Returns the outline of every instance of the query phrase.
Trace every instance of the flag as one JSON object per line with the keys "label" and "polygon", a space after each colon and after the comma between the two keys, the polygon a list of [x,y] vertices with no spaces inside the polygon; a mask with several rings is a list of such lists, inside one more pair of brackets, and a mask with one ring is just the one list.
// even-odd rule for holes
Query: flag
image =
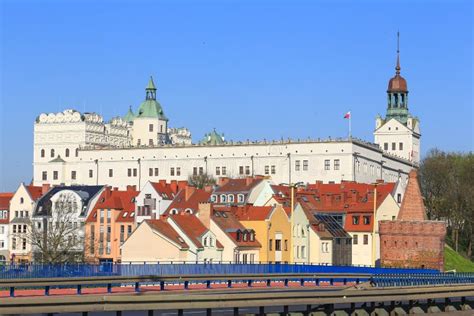
{"label": "flag", "polygon": [[351,118],[351,112],[350,111],[348,112],[344,115],[344,119],[348,119]]}

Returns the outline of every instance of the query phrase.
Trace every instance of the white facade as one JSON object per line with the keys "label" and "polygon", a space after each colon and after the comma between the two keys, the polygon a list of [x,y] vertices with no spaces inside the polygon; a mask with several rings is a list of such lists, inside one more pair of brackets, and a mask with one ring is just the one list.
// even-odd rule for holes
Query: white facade
{"label": "white facade", "polygon": [[155,189],[149,180],[143,187],[138,195],[135,200],[136,200],[136,222],[140,223],[145,220],[150,219],[157,218],[164,213],[173,200],[174,196],[164,196],[158,192]]}

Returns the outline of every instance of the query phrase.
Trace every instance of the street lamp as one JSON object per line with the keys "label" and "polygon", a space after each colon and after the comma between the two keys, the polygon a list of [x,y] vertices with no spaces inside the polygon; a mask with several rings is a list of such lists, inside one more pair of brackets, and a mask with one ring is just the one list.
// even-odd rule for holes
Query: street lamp
{"label": "street lamp", "polygon": [[377,197],[377,189],[378,183],[376,182],[372,184],[374,185],[374,195],[373,214],[373,221],[372,240],[372,261],[374,268],[376,265],[376,240],[375,236],[376,228],[376,223]]}
{"label": "street lamp", "polygon": [[281,184],[281,185],[285,185],[290,187],[291,188],[290,207],[290,242],[290,260],[294,261],[294,248],[293,243],[294,221],[293,217],[294,209],[294,192],[295,188],[300,186],[304,184],[303,182],[299,182],[290,184],[282,183]]}

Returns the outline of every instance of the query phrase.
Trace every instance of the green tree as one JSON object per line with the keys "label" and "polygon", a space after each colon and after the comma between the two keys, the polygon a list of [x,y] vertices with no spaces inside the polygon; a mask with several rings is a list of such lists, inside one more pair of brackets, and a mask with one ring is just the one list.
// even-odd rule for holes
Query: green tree
{"label": "green tree", "polygon": [[206,173],[202,174],[194,175],[188,177],[188,181],[189,185],[193,186],[199,189],[202,189],[207,186],[212,186],[216,184],[216,179]]}

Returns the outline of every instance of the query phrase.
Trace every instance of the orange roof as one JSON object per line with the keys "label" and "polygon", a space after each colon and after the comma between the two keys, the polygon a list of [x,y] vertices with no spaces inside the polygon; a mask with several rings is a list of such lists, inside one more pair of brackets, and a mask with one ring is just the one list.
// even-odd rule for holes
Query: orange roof
{"label": "orange roof", "polygon": [[231,207],[229,208],[236,216],[240,221],[262,221],[268,219],[270,215],[274,208],[273,206],[259,206],[248,205],[244,206]]}
{"label": "orange roof", "polygon": [[151,228],[180,246],[181,249],[189,249],[189,247],[187,243],[182,239],[176,231],[167,221],[163,220],[145,220],[145,221]]}
{"label": "orange roof", "polygon": [[153,187],[158,194],[164,199],[170,200],[174,198],[177,192],[174,191],[171,185],[172,184],[169,184],[161,182],[150,182]]}
{"label": "orange roof", "polygon": [[[171,214],[169,218],[175,222],[181,229],[193,242],[198,248],[204,248],[201,242],[201,238],[205,233],[209,231],[199,219],[194,215],[181,212],[180,214],[172,215]],[[217,240],[217,248],[223,248],[222,244]]]}
{"label": "orange roof", "polygon": [[187,209],[191,209],[195,214],[198,210],[199,203],[206,202],[210,199],[211,193],[206,191],[202,189],[198,189],[196,188],[192,194],[186,200],[186,189],[180,190],[171,203],[168,208],[164,213],[168,215],[171,210],[175,209],[179,212]]}
{"label": "orange roof", "polygon": [[116,190],[109,187],[107,187],[101,194],[93,210],[89,215],[86,221],[89,222],[95,222],[97,215],[97,210],[102,209],[108,209],[120,211],[120,212],[116,219],[117,222],[134,222],[135,202],[135,198],[140,192],[131,189],[123,191]]}
{"label": "orange roof", "polygon": [[235,244],[240,247],[256,247],[260,248],[261,245],[255,238],[252,242],[249,238],[246,242],[241,238],[237,239],[237,231],[243,232],[245,231],[250,231],[244,227],[233,213],[229,211],[224,210],[220,210],[214,209],[213,212],[212,219],[216,224],[228,237],[232,239]]}
{"label": "orange roof", "polygon": [[30,186],[25,186],[31,197],[34,201],[38,200],[43,194],[43,189],[41,186],[37,186],[29,185]]}
{"label": "orange roof", "polygon": [[14,193],[13,193],[7,192],[9,193],[0,193],[0,210],[9,210],[10,204],[9,204],[12,197],[13,197]]}

